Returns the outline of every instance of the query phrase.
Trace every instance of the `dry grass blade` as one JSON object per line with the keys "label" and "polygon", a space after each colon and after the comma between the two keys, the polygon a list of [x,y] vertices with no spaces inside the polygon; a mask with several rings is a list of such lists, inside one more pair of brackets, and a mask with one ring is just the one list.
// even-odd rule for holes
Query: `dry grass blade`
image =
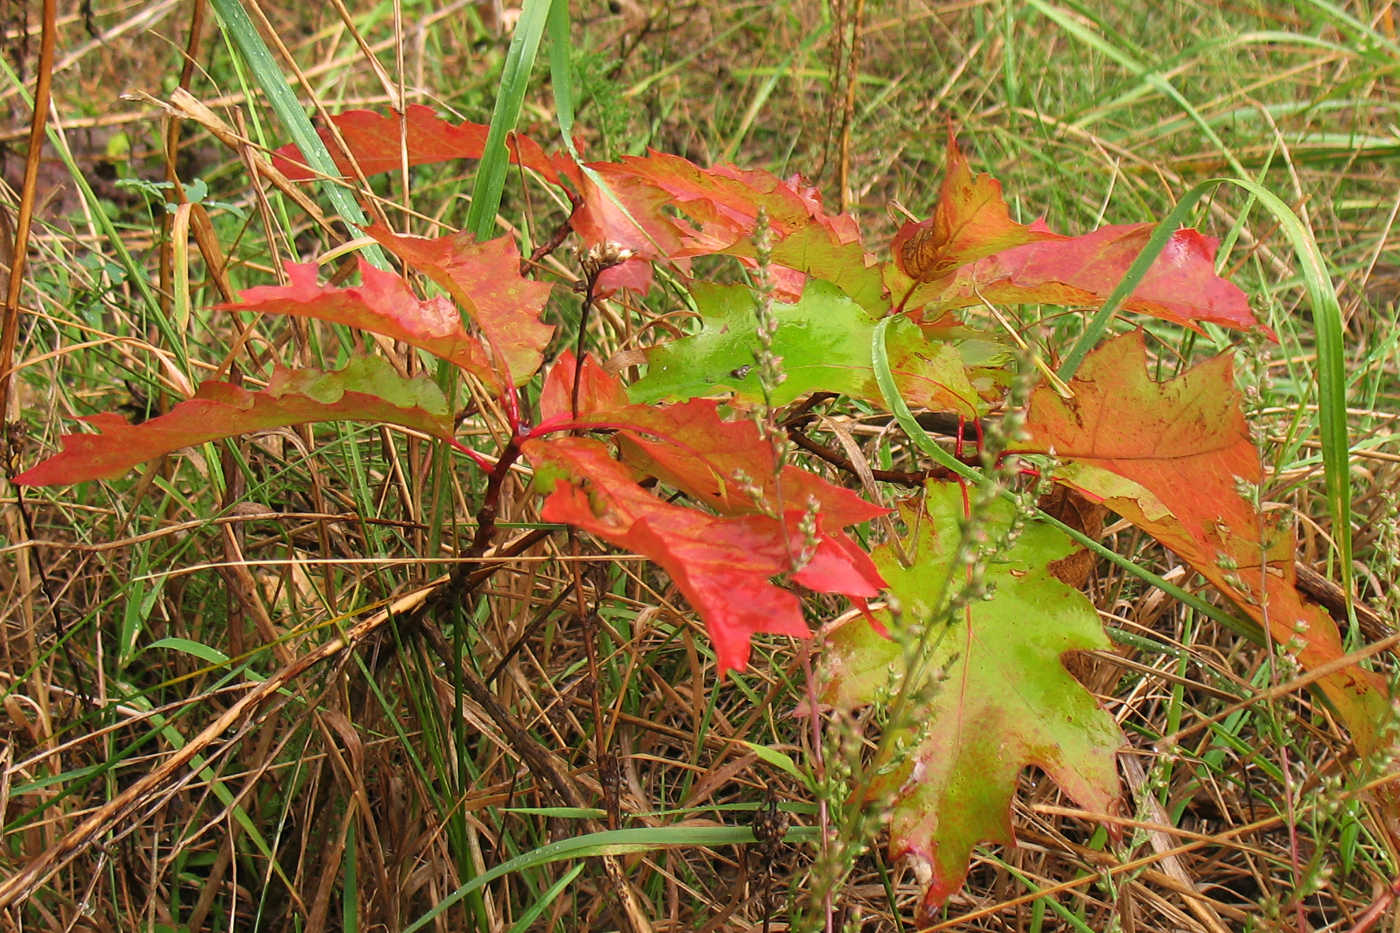
{"label": "dry grass blade", "polygon": [[[1,499],[0,566],[0,925],[39,929],[330,929],[827,931],[1383,930],[1397,924],[1396,860],[1372,797],[1397,780],[1386,756],[1357,756],[1306,672],[1219,623],[1239,615],[1168,552],[1112,517],[1077,574],[1116,644],[1066,664],[1131,742],[1120,759],[1131,815],[1076,808],[1035,768],[1024,770],[1011,818],[1020,846],[976,850],[967,883],[929,927],[916,924],[921,879],[889,857],[874,829],[809,843],[851,797],[842,775],[871,759],[883,713],[878,705],[812,718],[802,659],[789,638],[760,638],[750,670],[715,684],[712,645],[681,593],[649,565],[541,523],[534,464],[487,477],[411,434],[296,427],[176,453],[127,481]],[[974,168],[1000,179],[1013,221],[1072,231],[1161,219],[1210,174],[1235,174],[1283,196],[1316,246],[1303,277],[1284,230],[1252,191],[1217,186],[1181,217],[1221,243],[1220,263],[1282,342],[1237,344],[1236,369],[1266,477],[1250,494],[1264,516],[1289,515],[1299,591],[1329,612],[1346,638],[1336,665],[1394,674],[1400,615],[1400,206],[1395,183],[1396,10],[1358,0],[1142,5],[980,0],[745,4],[484,2],[286,5],[236,0],[270,55],[255,75],[205,5],[45,3],[0,6],[0,268],[0,417],[21,419],[7,453],[29,466],[96,410],[148,421],[211,379],[260,386],[274,366],[327,368],[366,348],[410,376],[428,363],[410,348],[315,321],[206,313],[296,261],[331,256],[335,285],[352,283],[358,242],[317,202],[331,189],[404,234],[510,233],[523,257],[519,275],[555,285],[544,315],[562,345],[588,347],[627,383],[641,376],[655,346],[702,332],[690,281],[750,282],[754,270],[705,258],[659,272],[648,296],[622,290],[581,312],[567,195],[528,169],[492,164],[503,183],[472,203],[479,162],[404,166],[380,176],[288,181],[266,155],[289,140],[284,118],[427,105],[454,123],[490,119],[551,149],[614,162],[654,150],[807,180],[860,221],[862,245],[881,260],[901,223],[926,217],[940,182],[950,121]],[[785,457],[875,501],[898,502],[943,472],[911,447],[886,412],[821,392],[787,413]],[[958,322],[996,340],[960,344],[1002,379],[1002,350],[1053,373],[1085,328],[1078,310],[989,302]],[[1141,325],[1157,381],[1227,349],[1233,338],[1124,314],[1102,322],[1105,335]],[[472,384],[452,401],[459,441],[481,452],[486,471],[510,438],[504,404]],[[665,842],[677,826],[737,834],[772,803],[804,841],[749,852],[731,843]],[[657,847],[604,857],[581,847],[535,863],[530,855],[610,830],[653,833]],[[1321,341],[1307,310],[1327,278],[1340,311]],[[856,611],[836,597],[807,595],[801,609],[810,624]],[[907,531],[892,514],[859,529],[866,551]],[[548,79],[510,39],[519,28],[549,61]],[[944,454],[962,436],[955,425],[929,441]],[[522,412],[538,408],[540,384],[522,386]],[[1330,380],[1323,414],[1316,389],[1321,360]],[[479,522],[487,493],[500,506],[487,528]],[[909,413],[935,434],[939,412]],[[286,92],[270,110],[266,82]]]}
{"label": "dry grass blade", "polygon": [[0,236],[7,240],[5,302],[0,315],[0,422],[9,421],[12,373],[20,320],[20,300],[24,278],[24,270],[34,216],[38,178],[50,101],[57,29],[55,0],[44,0],[41,9],[41,37],[24,175],[17,215],[12,228],[7,217],[0,231]]}
{"label": "dry grass blade", "polygon": [[446,575],[393,601],[388,607],[354,624],[342,635],[291,661],[266,680],[248,683],[244,692],[229,708],[207,725],[182,748],[90,814],[49,849],[0,883],[0,910],[7,909],[29,896],[38,886],[86,850],[98,838],[118,839],[136,827],[129,822],[135,814],[157,810],[196,775],[188,766],[197,757],[209,752],[227,731],[243,726],[262,711],[263,705],[313,667],[348,650],[354,649],[390,619],[415,611],[450,582]]}

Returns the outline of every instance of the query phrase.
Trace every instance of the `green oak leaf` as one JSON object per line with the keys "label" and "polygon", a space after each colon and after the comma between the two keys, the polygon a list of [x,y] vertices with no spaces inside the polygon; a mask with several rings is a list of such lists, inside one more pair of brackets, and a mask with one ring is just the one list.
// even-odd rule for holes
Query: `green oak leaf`
{"label": "green oak leaf", "polygon": [[[769,403],[780,406],[819,390],[878,402],[882,399],[871,368],[870,341],[877,319],[834,284],[815,279],[808,281],[798,303],[773,305],[778,324],[773,348],[787,377],[774,391]],[[745,286],[694,285],[693,296],[704,322],[699,333],[648,351],[648,374],[628,389],[634,403],[681,400],[728,391],[743,402],[763,401],[754,359],[758,349],[754,292]],[[912,407],[958,412],[972,418],[979,410],[979,401],[957,349],[950,343],[928,340],[913,322],[899,317],[889,328],[888,344],[891,367],[902,394]]]}
{"label": "green oak leaf", "polygon": [[[924,625],[941,627],[927,636],[920,667],[938,680],[923,706],[901,720],[908,724],[882,744],[886,758],[872,763],[865,799],[890,805],[891,856],[910,858],[928,885],[924,908],[933,910],[962,885],[973,848],[981,841],[1011,843],[1010,805],[1020,772],[1028,765],[1038,766],[1087,811],[1113,812],[1117,796],[1115,753],[1124,741],[1114,721],[1060,663],[1065,652],[1109,647],[1094,608],[1082,594],[1053,577],[1047,566],[1071,553],[1075,545],[1057,529],[1033,521],[986,566],[986,581],[995,587],[994,599],[973,601],[949,618],[946,608],[949,584],[966,572],[957,555],[964,500],[957,484],[929,483],[923,509],[906,502],[900,514],[913,535],[900,543],[911,564],[902,564],[892,543],[871,554],[902,611],[898,624],[885,615],[885,625],[899,627],[893,640],[880,635],[861,617],[838,628],[829,637],[822,674],[822,701],[847,709],[889,700],[900,689],[907,669],[905,642],[914,643]],[[1003,534],[1012,518],[1012,505],[998,502],[973,520],[993,539]]]}

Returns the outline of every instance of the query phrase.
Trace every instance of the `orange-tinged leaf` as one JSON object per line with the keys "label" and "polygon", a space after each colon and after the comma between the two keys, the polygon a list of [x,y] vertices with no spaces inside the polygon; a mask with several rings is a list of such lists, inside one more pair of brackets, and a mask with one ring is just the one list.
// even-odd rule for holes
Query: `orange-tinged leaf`
{"label": "orange-tinged leaf", "polygon": [[[885,758],[870,762],[861,785],[867,802],[889,807],[891,856],[910,859],[926,888],[924,911],[935,909],[962,885],[973,848],[981,841],[1013,843],[1009,806],[1021,771],[1030,764],[1040,768],[1090,813],[1112,813],[1119,793],[1114,754],[1124,741],[1113,720],[1061,664],[1064,653],[1109,646],[1094,608],[1082,594],[1055,579],[1049,568],[1075,549],[1067,537],[1046,525],[1031,523],[986,566],[986,580],[996,588],[993,600],[973,600],[954,613],[947,613],[948,583],[967,571],[958,559],[964,500],[956,483],[929,483],[922,507],[911,501],[901,507],[904,525],[914,531],[899,547],[884,544],[872,555],[903,611],[898,621],[881,612],[881,620],[897,631],[895,641],[881,636],[865,618],[855,618],[829,633],[822,664],[821,700],[847,709],[888,700],[906,685],[909,646],[922,638],[919,670],[937,682],[911,685],[912,695],[928,699],[894,724],[897,732],[877,744]],[[1013,521],[1013,507],[998,502],[976,517],[977,527],[996,539]]]}
{"label": "orange-tinged leaf", "polygon": [[[1322,608],[1304,599],[1295,586],[1293,533],[1258,511],[1240,487],[1260,485],[1264,474],[1245,422],[1229,355],[1214,358],[1167,382],[1154,383],[1148,375],[1144,337],[1139,332],[1116,338],[1088,356],[1070,385],[1075,397],[1066,401],[1044,386],[1033,394],[1028,422],[1032,449],[1053,452],[1066,464],[1056,472],[1055,479],[1106,505],[1166,545],[1267,629],[1279,644],[1294,643],[1299,663],[1308,671],[1339,660],[1344,654],[1337,626]],[[1362,754],[1374,750],[1390,706],[1384,679],[1354,664],[1323,676],[1317,684],[1342,717]]]}
{"label": "orange-tinged leaf", "polygon": [[362,260],[358,261],[363,285],[339,288],[317,285],[317,264],[284,263],[290,284],[286,286],[263,286],[242,290],[240,303],[218,306],[224,310],[288,314],[348,325],[405,342],[451,362],[493,386],[499,385],[482,344],[463,329],[460,313],[450,300],[440,297],[420,300],[401,277],[377,269]]}
{"label": "orange-tinged leaf", "polygon": [[759,437],[756,425],[749,419],[726,421],[718,415],[718,401],[696,398],[683,404],[632,407],[624,431],[628,461],[647,465],[647,471],[671,485],[684,490],[726,515],[761,510],[773,515],[806,508],[809,501],[816,503],[823,527],[840,527],[869,520],[886,511],[861,499],[857,494],[788,463],[775,476],[773,448]]}
{"label": "orange-tinged leaf", "polygon": [[[613,459],[606,445],[590,437],[535,438],[524,443],[524,453],[536,467],[549,466],[556,482],[541,512],[543,519],[571,524],[619,547],[641,553],[664,569],[704,622],[714,644],[719,673],[746,668],[752,635],[760,633],[805,637],[808,633],[797,597],[772,582],[773,576],[795,570],[794,556],[802,553],[804,544],[798,528],[800,511],[781,518],[758,514],[716,516],[661,500],[637,484],[634,471]],[[873,594],[865,580],[874,571],[863,552],[823,539],[817,551],[824,566],[800,582],[861,597]]]}
{"label": "orange-tinged leaf", "polygon": [[[365,110],[349,110],[333,116],[332,120],[349,150],[348,158],[330,130],[323,128],[318,133],[344,176],[353,176],[352,160],[365,176],[400,170],[406,150],[408,165],[413,166],[463,158],[480,159],[490,130],[487,125],[469,121],[454,125],[437,116],[430,107],[412,103],[402,116],[392,111],[387,114]],[[537,171],[551,182],[558,183],[560,169],[572,163],[566,156],[549,156],[534,140],[512,133],[507,144],[512,162]],[[289,178],[299,181],[313,177],[296,145],[286,145],[274,153],[274,165]]]}
{"label": "orange-tinged leaf", "polygon": [[682,261],[682,271],[688,268],[683,259],[690,254],[684,227],[662,209],[671,201],[667,192],[633,176],[598,172],[602,185],[591,175],[582,175],[579,180],[580,198],[570,218],[571,227],[585,243],[591,246],[609,245],[628,250],[637,258],[623,265],[632,267],[629,285],[650,284],[650,266],[645,267],[646,274],[639,277],[635,272],[645,262],[665,258]]}
{"label": "orange-tinged leaf", "polygon": [[[1012,221],[998,182],[987,175],[974,175],[950,133],[947,168],[937,204],[928,220],[904,225],[892,244],[893,262],[885,267],[884,284],[895,302],[910,309],[924,308],[924,318],[933,319],[945,311],[989,303],[1102,306],[1148,241],[1155,224],[1109,226],[1074,238],[1054,233],[1040,221],[1026,226]],[[1259,327],[1242,291],[1215,274],[1216,241],[1187,228],[1175,233],[1124,304],[1124,308],[1199,329],[1201,321],[1242,329]]]}
{"label": "orange-tinged leaf", "polygon": [[16,477],[16,482],[25,485],[61,485],[116,477],[135,466],[178,449],[244,433],[311,422],[353,420],[397,424],[444,438],[452,438],[452,421],[442,394],[429,379],[400,377],[385,360],[375,357],[356,357],[340,372],[276,369],[265,390],[255,392],[224,382],[203,383],[192,398],[176,405],[169,413],[134,426],[112,412],[84,419],[102,433],[64,435],[61,452]]}
{"label": "orange-tinged leaf", "polygon": [[509,235],[479,244],[466,232],[435,238],[400,235],[375,224],[364,231],[410,266],[426,275],[447,292],[480,329],[498,367],[504,365],[513,385],[524,384],[539,367],[554,327],[538,319],[552,289],[548,284],[525,279],[518,272],[520,255]]}
{"label": "orange-tinged leaf", "polygon": [[[854,219],[825,212],[818,191],[795,178],[782,179],[768,172],[741,170],[729,164],[705,169],[683,158],[653,151],[645,156],[577,164],[566,154],[548,154],[531,139],[513,135],[508,143],[512,161],[539,172],[549,182],[570,188],[575,207],[569,223],[587,245],[629,249],[637,258],[604,271],[597,285],[601,295],[623,287],[644,292],[651,284],[650,261],[672,261],[684,274],[691,256],[724,253],[752,259],[752,238],[760,209],[765,212],[776,243],[774,265],[792,268],[794,275],[778,275],[786,285],[784,297],[796,299],[802,275],[810,273],[834,280],[869,308],[879,311],[880,274],[860,247]],[[399,169],[406,151],[409,166],[481,156],[489,128],[476,122],[453,124],[438,117],[428,107],[413,104],[402,117],[355,109],[331,118],[360,171],[368,175]],[[275,154],[274,164],[292,179],[310,178],[295,146],[285,146]],[[343,173],[351,174],[351,160],[328,129],[320,134]],[[802,243],[782,248],[784,238],[800,234]]]}
{"label": "orange-tinged leaf", "polygon": [[[889,309],[879,266],[874,256],[865,250],[858,237],[844,238],[841,234],[820,222],[814,222],[794,228],[774,246],[772,256],[776,298],[782,301],[795,302],[803,295],[802,280],[809,276],[832,283],[862,307],[877,317],[883,316]],[[786,282],[780,271],[785,268],[791,270],[790,277],[798,279],[794,285]]]}
{"label": "orange-tinged leaf", "polygon": [[938,198],[931,217],[921,222],[904,224],[890,246],[898,268],[914,281],[927,282],[939,278],[967,263],[1016,246],[1045,239],[1061,239],[1041,224],[1025,225],[1011,220],[1000,182],[986,174],[973,174],[950,129],[948,140],[946,169]]}
{"label": "orange-tinged leaf", "polygon": [[619,163],[593,162],[588,166],[601,184],[586,176],[580,180],[581,197],[570,223],[587,243],[623,246],[642,259],[679,261],[684,272],[685,260],[698,255],[725,254],[752,261],[755,252],[752,242],[762,210],[774,243],[773,260],[784,298],[797,298],[802,277],[810,273],[831,279],[865,303],[878,302],[880,286],[878,270],[860,247],[858,230],[852,217],[826,213],[818,192],[795,178],[783,179],[763,171],[743,171],[727,164],[705,169],[680,157],[652,151],[646,157],[626,157]]}
{"label": "orange-tinged leaf", "polygon": [[[575,414],[585,417],[601,412],[618,411],[630,405],[627,393],[619,378],[606,372],[592,354],[585,354],[581,368],[573,351],[565,351],[554,363],[546,377],[539,401],[540,419],[542,424],[557,420],[572,419]],[[577,413],[573,409],[573,389],[576,374],[579,387]]]}
{"label": "orange-tinged leaf", "polygon": [[[688,160],[652,150],[644,157],[625,157],[618,163],[598,162],[589,164],[615,193],[629,194],[648,191],[664,196],[663,202],[682,212],[691,223],[669,221],[687,253],[695,255],[725,252],[752,235],[760,209],[767,215],[767,221],[777,240],[812,221],[826,226],[842,243],[859,239],[854,222],[849,216],[827,214],[815,189],[805,186],[797,179],[782,179],[765,171],[739,170],[730,164],[704,169]],[[670,220],[656,211],[658,220]]]}

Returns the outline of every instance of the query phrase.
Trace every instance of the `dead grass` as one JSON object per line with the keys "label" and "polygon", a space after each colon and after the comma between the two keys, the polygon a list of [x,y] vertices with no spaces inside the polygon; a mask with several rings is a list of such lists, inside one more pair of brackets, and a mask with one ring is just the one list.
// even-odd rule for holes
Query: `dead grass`
{"label": "dead grass", "polygon": [[[161,464],[125,481],[24,496],[32,532],[7,485],[0,567],[0,874],[26,883],[0,924],[18,930],[405,929],[485,870],[559,840],[609,827],[742,824],[771,798],[811,826],[812,795],[744,742],[810,760],[810,733],[791,714],[804,690],[797,646],[765,642],[748,674],[717,687],[700,625],[663,577],[644,564],[536,533],[523,475],[505,497],[495,552],[467,598],[443,584],[465,526],[431,552],[430,448],[376,430],[297,429]],[[1200,4],[1071,12],[1111,48],[1093,48],[1023,4],[982,3],[622,3],[574,11],[586,98],[578,118],[598,154],[656,149],[810,175],[836,204],[845,197],[874,245],[932,202],[948,122],[1023,211],[1071,230],[1156,217],[1190,184],[1239,164],[1303,210],[1331,262],[1349,319],[1359,595],[1380,617],[1371,640],[1398,627],[1397,332],[1396,38],[1392,5],[1234,7]],[[1125,729],[1123,813],[1079,813],[1040,775],[1027,773],[1013,816],[1019,847],[978,852],[967,886],[927,930],[1394,930],[1395,862],[1363,791],[1394,766],[1356,760],[1329,713],[1267,652],[1101,564],[1090,589],[1121,650],[1076,660],[1076,672]],[[178,79],[191,13],[175,3],[94,6],[95,40],[75,7],[62,14],[53,112],[99,202],[84,201],[68,169],[44,152],[41,210],[28,268],[15,402],[19,463],[32,464],[78,416],[121,407],[142,418],[209,373],[172,356],[151,315],[169,311],[173,248],[162,206],[131,181],[165,179],[162,114],[116,95],[138,89],[166,99]],[[781,930],[813,903],[810,846],[783,846],[761,859],[733,847],[678,847],[590,860],[561,893],[546,895],[573,862],[521,868],[461,899],[428,924],[440,930],[613,930]],[[375,74],[331,6],[266,12],[327,110],[418,100],[484,121],[508,37],[488,7],[405,8],[401,60],[391,8],[351,12],[391,83]],[[1267,497],[1296,514],[1302,562],[1332,573],[1308,376],[1312,345],[1295,275],[1277,230],[1240,197],[1221,193],[1200,221],[1235,242],[1232,271],[1283,336],[1279,348],[1251,344],[1254,423],[1274,475]],[[272,192],[251,191],[238,154],[190,126],[176,167],[182,182],[207,181],[214,237],[232,262],[218,275],[190,248],[196,308],[268,277],[271,249],[308,258],[336,242]],[[920,886],[875,844],[836,895],[835,929],[911,930]],[[249,140],[281,142],[206,25],[190,89]],[[415,175],[410,226],[461,225],[470,167]],[[248,344],[262,373],[268,360],[308,362],[338,347],[331,332],[264,321]],[[0,88],[3,179],[18,188],[29,114],[13,81]],[[221,360],[236,337],[233,321],[197,312],[184,334],[189,360]],[[540,237],[553,218],[536,189],[514,185],[501,222]],[[1172,579],[1191,580],[1129,527],[1109,526],[1104,542]],[[31,86],[38,24],[0,6],[11,58]],[[633,337],[622,320],[677,310],[664,304],[605,313],[595,339],[605,353]],[[158,294],[152,308],[93,217],[105,210]],[[1148,63],[1196,108],[1193,119],[1123,62]],[[547,88],[532,96],[526,129],[543,140],[555,133]],[[1160,328],[1164,358],[1224,346],[1216,333],[1188,343]],[[470,523],[480,484],[464,475],[450,494],[459,519]]]}

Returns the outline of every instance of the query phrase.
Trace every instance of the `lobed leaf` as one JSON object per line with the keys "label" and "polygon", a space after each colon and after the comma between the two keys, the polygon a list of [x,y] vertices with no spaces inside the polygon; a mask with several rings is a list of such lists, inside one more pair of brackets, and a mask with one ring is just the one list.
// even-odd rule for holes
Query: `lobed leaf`
{"label": "lobed leaf", "polygon": [[912,280],[919,282],[933,281],[967,263],[1013,247],[1041,240],[1060,238],[1041,223],[1025,225],[1012,221],[998,181],[986,174],[974,175],[950,128],[945,173],[932,215],[925,221],[905,224],[892,241],[891,249],[897,268]]}
{"label": "lobed leaf", "polygon": [[[428,106],[412,103],[402,115],[393,111],[387,114],[364,110],[347,110],[331,118],[336,130],[344,141],[344,148],[329,127],[317,131],[344,176],[353,176],[355,167],[365,176],[400,170],[406,156],[408,166],[415,166],[462,158],[481,159],[489,130],[486,125],[469,121],[454,125],[442,119]],[[507,142],[511,161],[538,172],[552,183],[559,183],[559,166],[571,164],[566,156],[550,156],[533,140],[513,133]],[[286,145],[275,151],[273,165],[290,179],[303,180],[313,177],[296,145]]]}
{"label": "lobed leaf", "polygon": [[646,157],[626,157],[618,163],[592,162],[580,186],[582,195],[570,223],[586,243],[620,245],[642,259],[679,261],[682,269],[691,256],[725,254],[752,261],[760,212],[775,243],[772,257],[783,297],[796,298],[807,272],[831,277],[865,301],[876,302],[881,288],[877,271],[859,243],[859,232],[851,216],[827,214],[816,189],[807,187],[796,177],[784,180],[764,171],[743,171],[727,164],[706,169],[677,156],[651,151]]}
{"label": "lobed leaf", "polygon": [[[796,303],[773,305],[778,324],[772,350],[780,359],[786,379],[773,391],[768,403],[779,407],[817,391],[835,392],[879,403],[881,399],[868,350],[876,319],[835,285],[814,279]],[[697,397],[723,391],[746,403],[764,401],[754,364],[759,347],[756,333],[755,296],[748,287],[695,284],[691,293],[702,316],[701,332],[649,350],[647,376],[629,386],[630,397],[640,403]],[[912,322],[902,318],[895,321],[889,343],[892,369],[903,396],[916,406],[975,417],[982,406],[954,344],[928,340]]]}
{"label": "lobed leaf", "polygon": [[703,620],[713,642],[720,675],[747,667],[751,636],[760,633],[807,637],[808,631],[797,596],[771,582],[776,574],[793,573],[795,581],[820,590],[862,597],[878,592],[878,574],[868,583],[867,556],[822,536],[810,564],[800,568],[794,559],[804,551],[800,510],[778,517],[756,514],[716,516],[667,502],[637,484],[635,472],[613,458],[603,442],[582,436],[528,439],[523,450],[532,463],[554,481],[541,513],[543,520],[568,523],[624,549],[640,553],[663,568]]}
{"label": "lobed leaf", "polygon": [[14,478],[18,484],[36,486],[62,485],[116,477],[140,464],[182,448],[260,430],[312,422],[350,420],[396,424],[448,439],[454,434],[451,416],[440,390],[428,379],[402,377],[385,361],[376,357],[355,357],[344,369],[334,372],[276,369],[266,389],[256,392],[224,382],[203,383],[192,398],[176,405],[170,412],[134,426],[115,413],[104,413],[84,419],[101,433],[63,435],[61,452]]}
{"label": "lobed leaf", "polygon": [[[851,216],[827,214],[817,190],[796,179],[781,179],[767,172],[741,170],[729,164],[705,169],[683,158],[653,151],[642,157],[624,157],[621,161],[577,163],[567,154],[549,154],[527,137],[511,136],[511,161],[538,172],[550,183],[568,187],[575,206],[569,223],[587,245],[627,249],[637,258],[603,272],[598,285],[603,293],[622,286],[643,292],[651,285],[650,261],[669,260],[686,272],[688,257],[719,253],[751,258],[758,213],[763,211],[776,242],[774,261],[804,275],[810,273],[834,280],[869,308],[877,309],[882,287],[878,269],[859,245],[859,233]],[[319,131],[343,172],[351,174],[351,159],[366,176],[399,169],[405,157],[411,166],[482,155],[488,131],[486,124],[445,122],[424,105],[411,105],[402,117],[360,110],[348,111],[331,118],[350,152],[345,154],[328,129]],[[300,165],[297,147],[286,146],[276,152],[274,162],[289,178],[308,179],[312,174]],[[795,283],[785,294],[794,299],[800,291]]]}
{"label": "lobed leaf", "polygon": [[[1157,383],[1148,376],[1146,348],[1141,332],[1117,337],[1088,356],[1070,385],[1075,397],[1067,401],[1043,386],[1033,394],[1028,419],[1031,449],[1053,453],[1064,462],[1053,478],[1115,511],[1171,549],[1263,626],[1278,643],[1291,645],[1303,669],[1312,670],[1338,662],[1345,654],[1336,625],[1322,608],[1306,600],[1297,589],[1294,566],[1296,547],[1292,531],[1259,511],[1242,490],[1260,486],[1264,473],[1247,428],[1229,354],[1214,358],[1167,382]],[[1381,725],[1390,715],[1385,679],[1353,663],[1321,676],[1316,684],[1339,713],[1362,754],[1376,750]]]}
{"label": "lobed leaf", "polygon": [[[829,633],[821,671],[821,700],[848,709],[881,701],[885,706],[907,686],[913,703],[894,724],[895,734],[882,736],[864,788],[866,801],[890,805],[890,853],[910,860],[927,887],[923,908],[930,913],[962,885],[973,848],[981,841],[1013,843],[1010,808],[1020,771],[1031,764],[1040,768],[1080,805],[1091,812],[1108,813],[1117,809],[1116,751],[1124,741],[1114,721],[1060,663],[1065,652],[1109,647],[1094,608],[1082,594],[1056,579],[1050,568],[1076,549],[1067,537],[1049,526],[1032,523],[986,566],[986,580],[996,593],[992,600],[974,600],[950,615],[946,607],[967,566],[957,559],[964,516],[963,495],[957,483],[928,483],[922,509],[911,499],[899,509],[911,537],[876,549],[872,556],[902,611],[897,620],[880,613],[897,638],[884,638],[865,618],[856,618]],[[970,520],[993,540],[1004,534],[1014,516],[1012,505],[1000,501]],[[906,646],[921,641],[917,672],[910,671]]]}
{"label": "lobed leaf", "polygon": [[[957,269],[954,273],[925,284],[914,284],[892,266],[886,268],[886,283],[895,294],[909,295],[907,305],[941,311],[981,305],[984,301],[999,304],[1035,303],[1095,306],[1104,302],[1146,244],[1155,224],[1108,225],[1079,237],[1053,239],[1011,248]],[[1175,233],[1122,306],[1198,330],[1202,321],[1238,329],[1259,328],[1242,290],[1215,274],[1213,262],[1218,241],[1185,228]]]}
{"label": "lobed leaf", "polygon": [[[1155,224],[1111,225],[1075,238],[1054,233],[1040,221],[1026,226],[1012,221],[998,182],[986,175],[974,175],[950,134],[946,173],[930,219],[904,226],[891,244],[895,260],[884,267],[885,288],[900,307],[925,308],[924,317],[936,318],[941,312],[986,304],[1103,305],[1149,240]],[[1214,273],[1217,241],[1189,229],[1176,231],[1122,306],[1198,330],[1202,321],[1239,329],[1260,328],[1242,291]]]}
{"label": "lobed leaf", "polygon": [[582,368],[579,414],[574,419],[568,407],[577,363],[568,352],[552,367],[541,396],[542,419],[540,431],[565,422],[571,426],[616,430],[620,435],[624,458],[636,468],[675,487],[727,515],[758,512],[775,516],[815,504],[820,525],[831,530],[866,521],[885,511],[865,501],[855,493],[790,464],[778,470],[772,445],[760,436],[757,425],[750,419],[726,420],[719,415],[719,401],[698,398],[683,404],[656,406],[617,403],[624,397],[620,382],[608,375],[588,356]]}
{"label": "lobed leaf", "polygon": [[482,379],[487,385],[499,387],[483,345],[463,329],[461,315],[451,301],[441,297],[420,300],[401,277],[375,268],[362,260],[358,260],[363,285],[341,288],[317,285],[317,264],[287,262],[283,264],[291,284],[284,286],[263,286],[242,290],[240,303],[217,306],[224,310],[288,314],[342,324],[390,337],[424,350],[450,362]]}
{"label": "lobed leaf", "polygon": [[778,279],[785,268],[797,282],[790,284],[776,283],[775,293],[781,300],[796,301],[803,293],[803,286],[807,277],[833,284],[872,315],[881,316],[888,312],[890,303],[886,295],[880,266],[858,239],[844,239],[818,221],[793,229],[774,245],[772,253],[773,272]]}
{"label": "lobed leaf", "polygon": [[519,272],[520,255],[514,241],[508,235],[480,244],[466,232],[435,238],[399,235],[376,223],[364,231],[414,269],[426,275],[447,292],[480,329],[498,367],[503,367],[513,385],[523,385],[538,369],[554,328],[538,319],[551,292],[551,285],[523,278]]}

